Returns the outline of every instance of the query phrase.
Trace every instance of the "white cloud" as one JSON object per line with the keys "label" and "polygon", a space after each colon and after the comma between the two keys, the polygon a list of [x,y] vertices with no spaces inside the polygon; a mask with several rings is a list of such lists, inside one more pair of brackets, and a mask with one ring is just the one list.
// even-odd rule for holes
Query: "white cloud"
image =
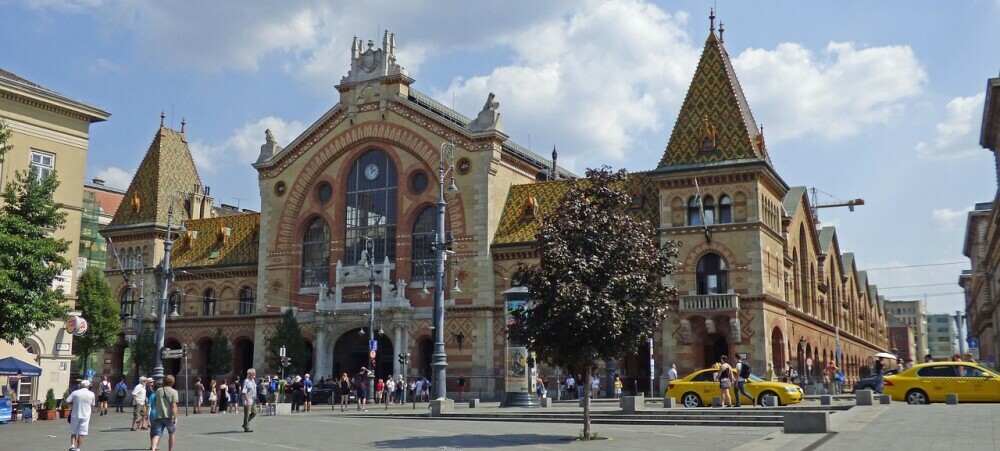
{"label": "white cloud", "polygon": [[964,227],[967,217],[968,212],[972,211],[974,207],[969,207],[959,210],[953,210],[949,208],[939,209],[932,210],[932,218],[937,225],[946,230],[957,230]]}
{"label": "white cloud", "polygon": [[98,171],[95,178],[105,180],[105,185],[109,187],[124,190],[128,188],[133,178],[134,174],[133,172],[126,171],[120,168],[112,166]]}
{"label": "white cloud", "polygon": [[935,128],[937,133],[933,143],[919,142],[915,148],[920,158],[935,160],[959,159],[977,156],[983,153],[979,146],[977,132],[980,125],[981,114],[985,98],[983,93],[967,97],[955,97],[946,104],[946,117],[944,121],[937,124]]}
{"label": "white cloud", "polygon": [[253,122],[249,122],[234,131],[232,135],[220,143],[210,144],[197,140],[189,143],[193,158],[199,170],[209,173],[214,173],[225,167],[253,164],[259,155],[260,147],[265,141],[264,134],[265,130],[270,129],[280,144],[286,145],[305,130],[305,126],[297,121],[286,121],[280,117],[268,116]]}
{"label": "white cloud", "polygon": [[818,55],[796,43],[782,43],[773,50],[747,49],[732,62],[757,120],[767,125],[765,130],[769,140],[791,139],[807,135],[818,135],[828,139],[836,139],[857,134],[865,128],[885,123],[899,116],[905,106],[905,101],[919,94],[927,81],[927,75],[909,46],[870,47],[858,49],[854,44],[832,42]]}

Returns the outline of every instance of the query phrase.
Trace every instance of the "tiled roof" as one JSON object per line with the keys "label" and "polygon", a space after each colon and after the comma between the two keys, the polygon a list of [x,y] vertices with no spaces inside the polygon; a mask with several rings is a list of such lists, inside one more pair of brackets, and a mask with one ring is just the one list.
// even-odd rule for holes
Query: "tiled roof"
{"label": "tiled roof", "polygon": [[[258,259],[260,219],[259,213],[247,213],[234,215],[185,221],[186,231],[175,243],[172,265],[177,267],[255,265]],[[225,229],[229,229],[227,238]]]}
{"label": "tiled roof", "polygon": [[841,255],[842,262],[846,274],[849,274],[853,267],[854,261],[854,254],[849,252]]}
{"label": "tiled roof", "polygon": [[820,252],[825,252],[829,249],[836,234],[836,228],[832,227],[823,227],[820,232],[819,236],[820,246]]}
{"label": "tiled roof", "polygon": [[[149,223],[166,224],[170,203],[175,193],[187,193],[202,185],[189,148],[182,133],[164,127],[160,127],[125,194],[124,198],[109,227]],[[181,197],[175,197],[174,202],[175,221],[187,218]]]}
{"label": "tiled roof", "polygon": [[[574,181],[561,180],[512,186],[507,198],[494,241],[494,245],[529,243],[534,242],[538,227],[538,218],[547,214],[557,208],[563,195],[567,192]],[[658,204],[658,191],[646,173],[631,173],[628,179],[628,189],[638,189],[642,196],[642,205],[632,211],[636,217],[657,223],[659,219]],[[532,198],[537,206],[533,218],[525,216],[525,206],[532,203]],[[584,179],[578,179],[578,183],[585,183]]]}
{"label": "tiled roof", "polygon": [[96,199],[100,207],[102,215],[114,215],[117,211],[123,199],[123,194],[114,193],[101,190],[93,190]]}
{"label": "tiled roof", "polygon": [[[659,167],[726,160],[753,158],[767,160],[767,154],[761,136],[739,83],[726,50],[713,31],[707,38],[702,55],[680,111]],[[714,149],[703,150],[702,141],[705,136],[714,137]]]}

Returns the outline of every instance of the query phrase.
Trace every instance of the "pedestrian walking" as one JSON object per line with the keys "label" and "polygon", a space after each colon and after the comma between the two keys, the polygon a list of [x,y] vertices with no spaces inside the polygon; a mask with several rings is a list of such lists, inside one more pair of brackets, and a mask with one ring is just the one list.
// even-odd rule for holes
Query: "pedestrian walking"
{"label": "pedestrian walking", "polygon": [[883,372],[884,364],[882,358],[878,358],[875,362],[873,371],[876,377],[876,385],[875,390],[877,394],[882,394],[884,381],[883,376]]}
{"label": "pedestrian walking", "polygon": [[175,435],[178,416],[178,402],[179,396],[177,391],[173,388],[176,378],[172,375],[167,375],[163,380],[163,385],[156,390],[154,398],[155,412],[151,420],[151,433],[152,437],[151,450],[157,450],[159,441],[165,429],[168,434],[168,450],[173,451],[176,439]]}
{"label": "pedestrian walking", "polygon": [[568,397],[575,397],[576,393],[576,381],[573,375],[569,374],[565,382],[566,384],[566,391]]}
{"label": "pedestrian walking", "polygon": [[591,389],[591,398],[595,398],[598,396],[600,388],[600,379],[596,374],[591,377],[590,385]]}
{"label": "pedestrian walking", "polygon": [[66,398],[66,402],[72,403],[72,407],[70,421],[70,442],[69,451],[80,451],[83,445],[84,437],[88,435],[88,430],[92,409],[95,404],[95,396],[90,389],[91,384],[89,380],[83,380],[80,384],[80,388],[73,392]]}
{"label": "pedestrian walking", "polygon": [[195,396],[194,413],[197,414],[201,413],[201,409],[204,397],[205,386],[202,383],[201,377],[196,377],[195,385],[194,386]]}
{"label": "pedestrian walking", "polygon": [[223,378],[220,383],[218,387],[219,393],[219,404],[218,409],[221,414],[226,414],[228,410],[229,406],[230,399],[229,390],[229,386],[227,383],[227,379]]}
{"label": "pedestrian walking", "polygon": [[302,378],[296,375],[290,387],[292,396],[292,412],[300,412],[300,407],[303,403],[303,389]]}
{"label": "pedestrian walking", "polygon": [[621,376],[615,375],[614,384],[614,391],[615,399],[620,399],[622,392],[623,384],[620,377]]}
{"label": "pedestrian walking", "polygon": [[425,402],[430,402],[430,396],[431,386],[432,382],[425,376],[422,381],[422,385],[421,386],[422,392]]}
{"label": "pedestrian walking", "polygon": [[767,368],[762,379],[767,382],[772,382],[775,376],[775,372],[773,364],[773,362],[768,362],[767,364]]}
{"label": "pedestrian walking", "polygon": [[732,387],[733,375],[732,367],[729,365],[727,356],[724,355],[720,357],[719,370],[715,373],[717,381],[719,382],[721,402],[723,407],[734,407],[730,394],[730,388]]}
{"label": "pedestrian walking", "polygon": [[382,400],[383,395],[385,390],[385,384],[384,379],[378,379],[375,384],[375,392],[374,403],[379,404]]}
{"label": "pedestrian walking", "polygon": [[341,411],[346,411],[348,406],[349,398],[351,390],[351,382],[346,372],[342,374],[342,375],[339,381],[339,390],[341,401]]}
{"label": "pedestrian walking", "polygon": [[394,404],[396,401],[396,382],[393,376],[391,374],[386,381],[386,386],[385,388],[387,395],[386,403],[390,404]]}
{"label": "pedestrian walking", "polygon": [[310,374],[307,373],[304,378],[302,382],[303,386],[303,392],[305,409],[306,413],[311,411],[312,400],[311,399],[313,387],[314,385],[312,380]]}
{"label": "pedestrian walking", "polygon": [[366,403],[368,394],[367,383],[369,372],[368,368],[362,367],[361,368],[355,379],[355,385],[357,401],[357,411],[367,412]]}
{"label": "pedestrian walking", "polygon": [[108,414],[107,410],[108,408],[108,402],[112,392],[112,386],[107,376],[103,376],[99,388],[98,403],[99,401],[99,416],[103,416]]}
{"label": "pedestrian walking", "polygon": [[239,376],[236,376],[228,387],[229,389],[229,399],[230,413],[239,413],[244,400],[240,394],[241,384]]}
{"label": "pedestrian walking", "polygon": [[253,432],[249,426],[251,421],[255,418],[257,414],[254,407],[255,399],[257,395],[257,389],[255,380],[256,376],[256,372],[254,368],[247,369],[247,374],[242,386],[241,395],[244,404],[243,413],[243,428],[244,432]]}
{"label": "pedestrian walking", "polygon": [[124,412],[123,406],[128,392],[128,387],[126,383],[124,378],[121,378],[119,382],[116,386],[116,412]]}
{"label": "pedestrian walking", "polygon": [[737,377],[736,382],[736,407],[741,407],[741,398],[744,396],[750,400],[750,405],[754,407],[756,400],[746,391],[746,384],[750,382],[751,368],[749,362],[744,362],[740,354],[736,354],[736,373]]}
{"label": "pedestrian walking", "polygon": [[464,375],[460,375],[457,380],[457,384],[458,400],[461,402],[463,399],[463,395],[466,389],[466,380]]}
{"label": "pedestrian walking", "polygon": [[208,398],[210,406],[210,414],[216,414],[218,405],[219,395],[219,389],[217,385],[217,381],[214,379],[210,380],[209,396]]}
{"label": "pedestrian walking", "polygon": [[149,418],[150,411],[152,407],[151,400],[154,393],[154,380],[147,376],[146,381],[145,392],[146,400],[143,411],[142,420],[142,425],[141,429],[146,430],[150,429],[151,426]]}
{"label": "pedestrian walking", "polygon": [[269,415],[269,410],[267,400],[267,394],[266,389],[268,382],[267,376],[257,379],[257,407],[258,415]]}
{"label": "pedestrian walking", "polygon": [[398,374],[396,382],[396,391],[395,398],[396,402],[401,404],[405,402],[405,398],[404,393],[406,389],[406,383],[404,378],[402,374]]}
{"label": "pedestrian walking", "polygon": [[141,376],[140,376],[139,381],[131,393],[133,404],[133,418],[131,426],[131,431],[143,429],[142,418],[145,407],[146,393],[145,395],[146,378]]}
{"label": "pedestrian walking", "polygon": [[423,380],[421,378],[417,378],[409,384],[411,385],[413,393],[413,399],[418,402],[422,401],[422,396],[423,392],[422,388],[423,384]]}

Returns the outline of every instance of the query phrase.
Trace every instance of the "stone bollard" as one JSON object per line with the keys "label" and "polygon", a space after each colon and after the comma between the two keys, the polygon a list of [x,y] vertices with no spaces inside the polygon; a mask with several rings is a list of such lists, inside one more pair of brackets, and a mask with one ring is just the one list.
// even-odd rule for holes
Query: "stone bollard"
{"label": "stone bollard", "polygon": [[880,405],[889,405],[891,402],[891,397],[888,395],[884,395],[884,394],[879,396],[879,401]]}
{"label": "stone bollard", "polygon": [[673,398],[665,397],[663,401],[663,407],[666,408],[673,408],[677,407],[677,404],[675,399]]}
{"label": "stone bollard", "polygon": [[765,407],[778,407],[778,403],[779,399],[775,396],[768,395],[764,397],[764,401],[763,403]]}
{"label": "stone bollard", "polygon": [[828,406],[832,404],[833,397],[830,395],[821,395],[820,397],[821,405],[824,406]]}
{"label": "stone bollard", "polygon": [[829,432],[829,412],[825,411],[801,411],[803,412],[785,413],[783,417],[783,429],[785,433],[825,433]]}
{"label": "stone bollard", "polygon": [[959,403],[958,395],[956,394],[946,394],[946,404],[949,405],[958,405]]}
{"label": "stone bollard", "polygon": [[480,403],[480,399],[478,398],[474,398],[469,400],[469,408],[478,408]]}
{"label": "stone bollard", "polygon": [[856,400],[856,405],[861,406],[869,406],[873,405],[873,390],[860,390],[855,392]]}
{"label": "stone bollard", "polygon": [[440,416],[443,414],[450,413],[454,411],[454,400],[448,399],[438,399],[430,401],[430,416],[435,417]]}
{"label": "stone bollard", "polygon": [[290,403],[278,403],[274,405],[274,415],[290,415],[292,411]]}
{"label": "stone bollard", "polygon": [[579,405],[579,407],[584,407],[588,404],[590,404],[589,399],[590,398],[580,398],[578,403]]}
{"label": "stone bollard", "polygon": [[626,414],[634,414],[644,410],[644,396],[640,395],[638,396],[623,396],[620,401],[620,405],[623,413]]}
{"label": "stone bollard", "polygon": [[722,407],[722,401],[721,397],[713,397],[712,400],[712,407]]}
{"label": "stone bollard", "polygon": [[552,401],[552,399],[546,397],[541,399],[540,403],[541,407],[546,408],[551,407]]}

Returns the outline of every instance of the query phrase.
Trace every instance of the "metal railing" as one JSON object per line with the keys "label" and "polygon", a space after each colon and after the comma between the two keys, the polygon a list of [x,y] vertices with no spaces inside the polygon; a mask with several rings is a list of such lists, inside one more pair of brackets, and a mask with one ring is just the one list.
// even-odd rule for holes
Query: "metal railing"
{"label": "metal railing", "polygon": [[729,293],[725,294],[699,295],[688,295],[680,297],[679,307],[679,311],[723,311],[738,310],[740,305],[739,300],[739,295],[734,293]]}

